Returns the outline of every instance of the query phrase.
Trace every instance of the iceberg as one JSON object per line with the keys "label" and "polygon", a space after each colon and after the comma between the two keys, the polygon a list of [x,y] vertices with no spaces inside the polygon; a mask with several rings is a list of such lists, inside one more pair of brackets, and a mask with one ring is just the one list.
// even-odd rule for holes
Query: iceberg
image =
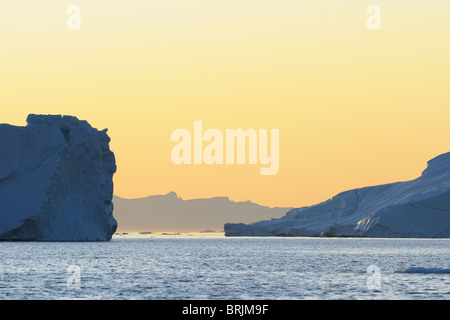
{"label": "iceberg", "polygon": [[413,273],[432,274],[450,274],[450,269],[448,268],[440,268],[432,267],[434,268],[416,267],[411,267],[398,271],[394,272],[397,273]]}
{"label": "iceberg", "polygon": [[27,126],[23,127],[0,123],[0,240],[7,241],[109,241],[117,228],[117,223],[113,216],[113,175],[116,170],[115,158],[109,147],[110,139],[107,134],[107,129],[100,131],[92,127],[85,121],[81,121],[72,116],[30,114],[27,119]]}
{"label": "iceberg", "polygon": [[429,161],[426,169],[421,176],[413,180],[356,189],[343,192],[324,202],[312,206],[293,209],[287,212],[285,216],[278,219],[266,220],[249,224],[235,223],[227,223],[224,227],[226,236],[314,236],[337,237],[366,237],[389,238],[450,238],[450,153],[445,153]]}

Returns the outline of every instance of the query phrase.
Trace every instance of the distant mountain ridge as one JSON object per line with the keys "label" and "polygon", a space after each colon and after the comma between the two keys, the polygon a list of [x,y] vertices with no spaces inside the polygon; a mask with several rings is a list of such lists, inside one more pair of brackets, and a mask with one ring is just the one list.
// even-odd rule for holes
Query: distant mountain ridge
{"label": "distant mountain ridge", "polygon": [[169,192],[168,194],[162,195],[154,195],[142,198],[132,199],[127,199],[116,196],[113,197],[114,209],[114,216],[118,222],[118,232],[198,232],[206,230],[211,230],[222,233],[224,224],[231,221],[249,223],[258,221],[264,219],[279,218],[292,208],[286,207],[269,207],[260,205],[250,201],[238,202],[233,201],[226,197],[201,198],[197,199],[184,200],[174,192]]}

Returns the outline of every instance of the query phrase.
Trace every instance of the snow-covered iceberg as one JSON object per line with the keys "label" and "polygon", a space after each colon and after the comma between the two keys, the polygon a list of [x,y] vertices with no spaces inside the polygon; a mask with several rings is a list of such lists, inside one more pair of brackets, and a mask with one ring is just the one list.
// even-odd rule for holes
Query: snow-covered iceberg
{"label": "snow-covered iceberg", "polygon": [[366,237],[427,238],[450,238],[450,153],[445,153],[429,161],[426,170],[415,180],[362,188],[343,192],[324,202],[312,206],[292,209],[282,218],[257,222],[250,224],[225,224],[225,235],[230,236],[297,236]]}
{"label": "snow-covered iceberg", "polygon": [[91,127],[86,121],[80,121],[76,117],[55,115],[31,115],[27,119],[27,126],[23,127],[0,124],[0,240],[49,241],[105,241],[110,240],[117,227],[117,223],[113,216],[113,182],[112,177],[116,170],[115,158],[109,147],[110,139],[105,130],[101,131]]}

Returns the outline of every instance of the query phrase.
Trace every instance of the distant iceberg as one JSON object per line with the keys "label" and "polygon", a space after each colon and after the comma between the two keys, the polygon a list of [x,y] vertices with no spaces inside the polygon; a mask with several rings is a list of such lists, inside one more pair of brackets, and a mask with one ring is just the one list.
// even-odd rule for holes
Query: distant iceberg
{"label": "distant iceberg", "polygon": [[395,273],[414,273],[433,274],[450,274],[450,268],[434,268],[416,267],[409,267]]}
{"label": "distant iceberg", "polygon": [[20,127],[0,123],[0,240],[49,241],[109,241],[117,228],[117,223],[113,216],[113,184],[112,177],[116,170],[115,158],[109,147],[110,139],[105,130],[99,131],[93,128],[85,121],[80,121],[76,117],[55,115],[30,115],[27,119],[27,127]]}
{"label": "distant iceberg", "polygon": [[224,227],[226,236],[301,236],[362,237],[426,238],[450,238],[450,153],[445,153],[429,161],[427,169],[416,180],[362,188],[343,192],[324,202],[312,206],[292,209],[282,218],[262,221],[249,224],[235,224],[227,223]]}

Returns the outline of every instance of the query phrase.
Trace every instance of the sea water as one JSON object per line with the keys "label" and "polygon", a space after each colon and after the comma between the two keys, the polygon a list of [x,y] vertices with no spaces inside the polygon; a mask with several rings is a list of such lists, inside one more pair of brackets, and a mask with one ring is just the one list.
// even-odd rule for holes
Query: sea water
{"label": "sea water", "polygon": [[[450,239],[391,239],[339,238],[211,237],[148,236],[144,237],[115,237],[109,242],[0,242],[0,299],[234,299],[450,299],[450,273],[446,272],[450,265]],[[408,269],[416,272],[401,272]]]}

